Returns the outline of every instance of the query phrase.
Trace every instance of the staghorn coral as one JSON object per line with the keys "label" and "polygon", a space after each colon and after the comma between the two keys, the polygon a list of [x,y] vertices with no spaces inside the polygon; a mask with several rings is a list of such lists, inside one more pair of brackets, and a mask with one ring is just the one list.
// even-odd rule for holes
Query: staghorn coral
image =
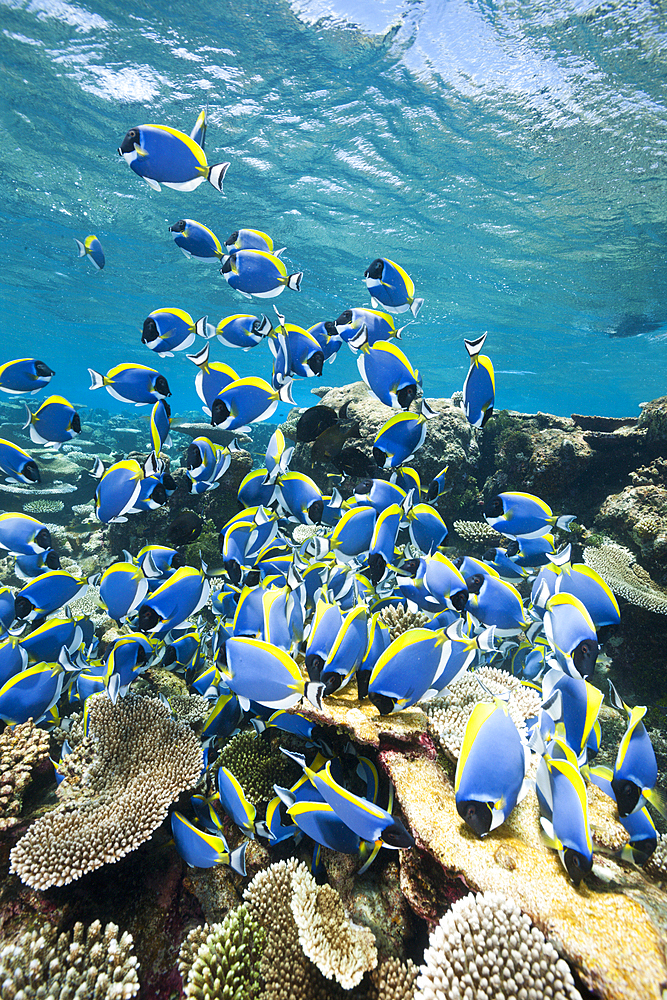
{"label": "staghorn coral", "polygon": [[385,608],[381,613],[380,618],[381,622],[389,628],[391,639],[395,639],[404,632],[412,628],[423,627],[429,620],[429,616],[420,611],[411,612],[403,605],[399,604]]}
{"label": "staghorn coral", "polygon": [[478,676],[494,696],[508,690],[510,694],[508,712],[519,729],[525,728],[525,720],[537,714],[540,707],[540,696],[538,692],[522,684],[520,680],[507,672],[494,667],[483,667],[478,670],[468,672],[448,687],[444,693],[423,705],[429,720],[429,726],[443,747],[454,759],[458,758],[467,721],[477,703],[491,700],[477,680]]}
{"label": "staghorn coral", "polygon": [[344,989],[350,989],[360,982],[365,972],[377,966],[377,954],[374,935],[369,928],[353,924],[347,917],[339,895],[330,885],[318,885],[302,864],[294,872],[292,879],[292,891],[291,908],[298,931],[300,943],[304,953],[317,967],[327,979],[335,978]]}
{"label": "staghorn coral", "polygon": [[23,506],[24,511],[31,514],[48,513],[56,513],[64,510],[65,504],[62,500],[48,499],[44,498],[27,502]]}
{"label": "staghorn coral", "polygon": [[32,888],[45,889],[53,885],[64,885],[105,864],[117,861],[147,840],[166,817],[170,804],[185,790],[194,786],[202,769],[202,751],[189,726],[171,720],[168,708],[157,700],[129,694],[114,705],[105,692],[88,699],[88,735],[66,760],[66,776],[56,790],[61,804],[37,820],[17,843],[10,854],[11,870]]}
{"label": "staghorn coral", "polygon": [[293,859],[277,862],[254,877],[244,892],[244,900],[266,934],[266,942],[260,965],[263,988],[259,994],[259,1000],[340,1000],[347,995],[336,982],[329,982],[303,952],[296,923],[291,909],[293,876],[298,869],[306,870],[304,865]]}
{"label": "staghorn coral", "polygon": [[243,905],[228,913],[223,922],[196,928],[189,933],[181,946],[178,967],[183,980],[185,996],[202,1000],[252,1000],[257,994],[259,986],[259,975],[258,968],[264,940],[264,934],[256,920],[250,914],[247,906]]}
{"label": "staghorn coral", "polygon": [[49,755],[49,736],[47,732],[35,726],[31,718],[24,723],[6,728],[0,736],[0,830],[5,830],[16,825],[21,810],[23,794],[30,781],[33,768],[42,761],[47,760]]}
{"label": "staghorn coral", "polygon": [[475,544],[483,544],[497,546],[502,545],[508,540],[485,522],[458,520],[453,523],[454,530],[464,541]]}
{"label": "staghorn coral", "polygon": [[3,1000],[36,1000],[41,997],[50,1000],[124,1000],[135,996],[139,992],[138,963],[133,953],[133,937],[126,932],[118,939],[118,927],[111,922],[103,929],[98,919],[85,931],[83,923],[76,923],[72,932],[59,934],[48,922],[38,930],[22,933],[13,943],[4,945],[0,951],[0,995]]}
{"label": "staghorn coral", "polygon": [[[301,774],[300,768],[280,751],[279,747],[275,747],[267,734],[258,737],[252,728],[241,732],[231,738],[224,746],[216,762],[215,767],[224,766],[230,770],[241,784],[249,801],[255,805],[269,801],[275,796],[274,783],[284,787],[291,787]],[[282,741],[283,745],[287,745],[283,734]]]}
{"label": "staghorn coral", "polygon": [[596,547],[589,546],[583,549],[584,562],[598,573],[616,595],[635,605],[659,614],[667,614],[667,593],[654,582],[646,570],[639,565],[634,554],[628,549],[605,537],[601,545]]}
{"label": "staghorn coral", "polygon": [[370,973],[371,985],[368,994],[368,1000],[412,1000],[415,994],[417,976],[419,971],[417,967],[409,958],[405,964],[396,958],[388,958]]}
{"label": "staghorn coral", "polygon": [[418,978],[415,1000],[487,1000],[582,1000],[567,963],[559,957],[555,947],[517,906],[500,893],[488,892],[476,896],[472,893],[456,902],[444,916],[430,937]]}

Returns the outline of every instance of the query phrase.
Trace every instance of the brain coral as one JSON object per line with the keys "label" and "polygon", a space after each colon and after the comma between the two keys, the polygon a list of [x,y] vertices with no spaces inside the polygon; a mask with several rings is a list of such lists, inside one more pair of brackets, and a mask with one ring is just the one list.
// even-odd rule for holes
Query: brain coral
{"label": "brain coral", "polygon": [[184,791],[196,783],[202,768],[201,748],[190,727],[172,720],[168,708],[156,699],[129,694],[114,705],[105,693],[92,696],[88,702],[89,735],[66,759],[66,776],[56,790],[61,804],[37,820],[17,843],[10,854],[11,870],[32,888],[45,889],[54,885],[64,885],[105,864],[115,862],[146,841],[166,817],[170,804]]}

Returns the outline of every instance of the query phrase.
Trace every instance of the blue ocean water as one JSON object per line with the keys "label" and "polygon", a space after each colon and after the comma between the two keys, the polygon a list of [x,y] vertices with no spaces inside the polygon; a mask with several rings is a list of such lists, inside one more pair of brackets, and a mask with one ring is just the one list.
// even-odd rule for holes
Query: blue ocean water
{"label": "blue ocean water", "polygon": [[[496,364],[497,408],[634,416],[641,401],[666,393],[667,14],[663,3],[560,0],[488,2],[484,0],[366,0],[248,0],[184,3],[41,0],[0,0],[2,219],[2,358],[39,356],[58,372],[50,388],[75,402],[121,408],[104,393],[89,394],[88,366],[103,372],[122,362],[156,363],[140,340],[143,319],[155,308],[177,306],[215,323],[230,313],[272,311],[272,302],[248,304],[227,286],[214,265],[183,258],[167,228],[184,215],[204,222],[222,239],[239,227],[260,228],[286,247],[287,269],[304,271],[302,290],[274,300],[289,321],[308,327],[354,305],[370,305],[362,271],[378,255],[397,261],[411,274],[426,305],[404,333],[404,350],[421,373],[426,396],[448,396],[462,385],[468,366],[462,340],[489,331],[485,349]],[[149,190],[115,151],[129,127],[151,121],[190,131],[205,102],[209,102],[208,160],[231,160],[223,197],[206,183],[191,193]],[[157,363],[171,384],[175,411],[198,408],[192,364],[180,355]],[[241,375],[270,373],[271,358],[266,344],[247,354],[214,343],[211,356],[234,366]],[[99,274],[77,257],[74,240],[92,233],[102,241],[108,264]],[[345,348],[320,383],[342,384],[359,378],[353,356]],[[294,396],[302,406],[313,403],[312,380],[297,383]]]}

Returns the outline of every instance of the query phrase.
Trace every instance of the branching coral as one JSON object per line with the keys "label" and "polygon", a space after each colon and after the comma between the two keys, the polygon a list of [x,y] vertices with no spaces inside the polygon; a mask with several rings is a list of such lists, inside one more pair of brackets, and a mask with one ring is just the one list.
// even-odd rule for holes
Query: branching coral
{"label": "branching coral", "polygon": [[370,973],[371,984],[368,995],[369,1000],[412,1000],[415,994],[417,976],[419,971],[417,966],[408,958],[407,965],[396,958],[388,958]]}
{"label": "branching coral", "polygon": [[0,830],[4,830],[16,825],[21,810],[23,794],[31,779],[31,772],[39,762],[47,759],[49,754],[49,736],[47,732],[36,727],[30,719],[23,724],[6,728],[0,737]]}
{"label": "branching coral", "polygon": [[472,893],[456,902],[443,917],[431,936],[417,982],[416,1000],[492,1000],[582,1000],[567,963],[559,957],[555,948],[516,905],[499,893],[488,892],[476,896]]}
{"label": "branching coral", "polygon": [[583,552],[584,562],[598,573],[616,595],[622,597],[630,603],[656,613],[667,614],[667,593],[654,582],[646,570],[637,563],[636,558],[630,550],[605,537],[601,547],[586,547]]}
{"label": "branching coral", "polygon": [[380,619],[389,629],[392,641],[404,632],[412,628],[422,627],[428,622],[429,616],[419,611],[409,611],[405,606],[399,605],[387,607],[381,612]]}
{"label": "branching coral", "polygon": [[146,841],[166,817],[170,804],[184,791],[196,783],[202,769],[202,754],[198,741],[188,726],[172,720],[166,707],[155,699],[141,697],[131,693],[114,705],[105,694],[92,696],[88,703],[89,735],[67,758],[67,774],[56,791],[62,803],[35,822],[11,851],[11,870],[34,889],[45,889],[53,885],[64,885],[105,864],[115,862]]}
{"label": "branching coral", "polygon": [[445,750],[454,758],[458,758],[467,721],[477,703],[492,700],[478,682],[478,677],[489,690],[492,696],[510,691],[508,710],[517,727],[521,728],[527,719],[537,714],[540,707],[540,696],[538,692],[521,684],[519,679],[498,668],[482,667],[478,671],[466,673],[462,678],[449,686],[444,694],[423,705],[429,719],[430,727]]}
{"label": "branching coral", "polygon": [[507,539],[492,528],[485,522],[458,520],[453,523],[454,530],[466,542],[477,544],[485,544],[498,546],[505,543]]}
{"label": "branching coral", "polygon": [[[303,864],[290,859],[272,865],[253,879],[244,893],[244,900],[266,934],[266,945],[260,964],[263,987],[259,1000],[337,1000],[347,995],[335,980],[350,983],[359,982],[365,969],[372,968],[376,961],[373,935],[366,928],[354,928],[345,917],[340,899],[334,902],[335,891],[329,887],[320,897],[320,890]],[[317,965],[306,956],[304,949],[317,961]],[[324,976],[336,977],[330,983]]]}
{"label": "branching coral", "polygon": [[36,1000],[41,997],[50,1000],[124,1000],[135,996],[139,991],[138,964],[133,952],[133,938],[126,932],[118,939],[118,927],[110,922],[103,930],[100,921],[95,921],[86,932],[82,923],[75,923],[73,932],[57,935],[56,929],[47,923],[39,929],[21,934],[15,942],[4,946],[0,951],[0,994],[3,1000]]}
{"label": "branching coral", "polygon": [[257,995],[259,984],[259,961],[264,941],[264,934],[256,920],[250,915],[247,905],[242,905],[228,914],[223,922],[196,928],[190,932],[182,944],[179,954],[179,971],[183,979],[185,995],[200,1000],[253,1000]]}
{"label": "branching coral", "polygon": [[350,989],[360,982],[365,971],[373,969],[377,964],[377,953],[374,935],[370,929],[353,924],[347,918],[339,894],[329,885],[319,885],[302,864],[295,871],[292,877],[292,891],[291,907],[304,954],[314,963],[326,978],[335,979],[346,989]]}

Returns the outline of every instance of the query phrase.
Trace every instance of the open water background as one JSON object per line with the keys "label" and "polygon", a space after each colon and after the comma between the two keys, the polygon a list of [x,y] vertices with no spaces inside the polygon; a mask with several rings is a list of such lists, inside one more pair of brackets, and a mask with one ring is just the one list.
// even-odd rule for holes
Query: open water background
{"label": "open water background", "polygon": [[[272,311],[272,301],[250,305],[227,286],[214,265],[185,259],[173,243],[167,227],[184,215],[206,224],[222,239],[241,226],[263,229],[286,247],[287,268],[305,272],[300,295],[287,290],[275,301],[289,321],[308,326],[370,301],[361,275],[373,258],[385,255],[406,267],[426,301],[418,319],[404,332],[404,350],[422,374],[426,396],[447,396],[462,386],[468,365],[462,340],[489,331],[485,352],[495,361],[498,408],[634,416],[641,401],[667,393],[667,76],[667,9],[663,2],[428,0],[372,2],[301,0],[205,0],[179,4],[0,0],[1,258],[2,358],[39,356],[57,370],[50,388],[75,402],[119,408],[105,393],[89,394],[87,366],[102,371],[127,360],[158,367],[171,383],[175,411],[196,408],[195,369],[183,354],[159,361],[139,342],[143,320],[155,307],[176,306],[216,323],[230,313]],[[207,99],[210,110],[206,149],[209,162],[231,159],[223,198],[205,183],[192,193],[150,190],[115,152],[127,129],[143,122],[168,124],[189,132]],[[246,374],[269,375],[270,355],[266,344],[247,354],[213,343],[211,355]],[[108,261],[101,274],[77,257],[73,237],[99,236]],[[354,357],[344,347],[321,384],[342,384],[358,378]],[[295,395],[301,406],[314,403],[310,380],[297,383]]]}

